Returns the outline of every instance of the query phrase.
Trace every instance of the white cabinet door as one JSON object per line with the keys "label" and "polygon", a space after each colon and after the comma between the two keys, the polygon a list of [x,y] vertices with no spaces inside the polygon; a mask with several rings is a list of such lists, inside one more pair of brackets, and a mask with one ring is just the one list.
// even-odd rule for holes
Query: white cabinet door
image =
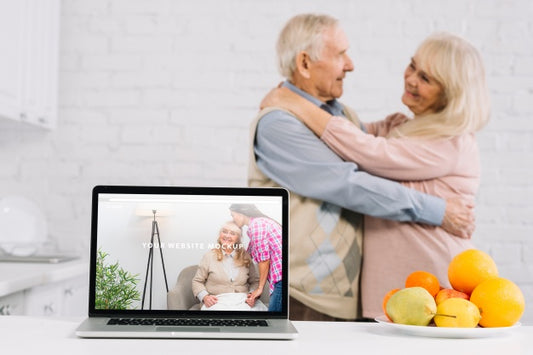
{"label": "white cabinet door", "polygon": [[57,99],[60,5],[60,0],[0,0],[0,50],[8,55],[0,60],[0,116],[17,120],[49,128],[55,127],[57,112]]}
{"label": "white cabinet door", "polygon": [[24,311],[26,315],[37,316],[86,316],[88,312],[88,278],[84,276],[47,284],[34,287],[25,291],[24,298]]}
{"label": "white cabinet door", "polygon": [[57,110],[57,95],[58,55],[59,13],[59,4],[57,0],[30,0],[26,17],[26,34],[27,46],[25,58],[26,62],[24,71],[22,104],[26,121],[35,124],[50,128],[55,126]]}
{"label": "white cabinet door", "polygon": [[88,282],[88,277],[80,277],[75,279],[70,280],[63,285],[62,291],[63,295],[62,312],[62,316],[87,316],[88,312],[88,295],[89,291]]}
{"label": "white cabinet door", "polygon": [[31,288],[25,292],[25,314],[35,316],[57,316],[62,314],[62,291],[60,285],[56,284],[47,284]]}
{"label": "white cabinet door", "polygon": [[26,8],[26,1],[0,0],[0,102],[0,116],[7,118],[20,119],[20,115],[22,111],[22,90],[24,63],[24,38],[25,34],[24,27],[24,20]]}
{"label": "white cabinet door", "polygon": [[6,296],[0,297],[0,316],[7,315],[25,315],[25,296],[24,291],[20,291]]}

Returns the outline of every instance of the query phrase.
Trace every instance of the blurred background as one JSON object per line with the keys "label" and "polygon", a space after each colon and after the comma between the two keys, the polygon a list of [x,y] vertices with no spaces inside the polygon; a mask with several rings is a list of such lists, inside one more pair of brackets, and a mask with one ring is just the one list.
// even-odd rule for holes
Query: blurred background
{"label": "blurred background", "polygon": [[57,71],[57,115],[44,125],[0,118],[0,199],[14,195],[33,200],[46,218],[48,244],[60,251],[87,256],[90,238],[90,200],[92,186],[101,184],[245,186],[247,172],[249,124],[258,111],[258,104],[266,92],[282,80],[276,69],[275,43],[282,26],[293,15],[304,12],[328,13],[339,19],[350,41],[350,53],[356,69],[347,76],[342,101],[356,109],[363,121],[377,120],[394,111],[406,111],[401,102],[404,69],[419,42],[433,31],[445,30],[464,36],[480,49],[485,62],[492,103],[492,121],[478,134],[482,164],[482,179],[476,207],[477,227],[473,240],[478,248],[493,256],[502,276],[510,278],[520,286],[526,297],[526,312],[523,319],[533,321],[533,202],[533,64],[533,2],[526,0],[463,1],[379,0],[282,1],[210,0],[187,1],[161,0],[60,0],[55,22],[59,28]]}

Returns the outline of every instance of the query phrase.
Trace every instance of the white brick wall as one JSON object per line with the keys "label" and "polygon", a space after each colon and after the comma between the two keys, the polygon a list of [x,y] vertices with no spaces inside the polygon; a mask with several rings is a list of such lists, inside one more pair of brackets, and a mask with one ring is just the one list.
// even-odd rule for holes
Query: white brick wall
{"label": "white brick wall", "polygon": [[331,0],[327,2],[302,0],[285,1],[207,0],[190,1],[156,0],[66,0],[62,2],[59,119],[57,130],[47,131],[8,121],[0,121],[0,196],[14,193],[32,197],[45,210],[54,240],[66,250],[88,250],[89,240],[90,190],[96,184],[245,185],[248,150],[248,125],[263,94],[281,80],[275,68],[274,44],[279,31],[288,18],[299,12],[327,12],[340,19],[349,37],[356,70],[347,77],[344,101],[356,108],[365,120],[377,119],[394,110],[404,110],[400,102],[403,69],[420,40],[434,30],[447,30],[466,36],[481,50],[486,63],[493,108],[492,122],[479,135],[483,168],[482,184],[477,201],[478,226],[474,239],[478,247],[491,253],[500,267],[501,274],[517,282],[526,295],[528,306],[524,320],[533,322],[533,202],[533,122],[533,2],[527,0],[447,1],[393,0]]}

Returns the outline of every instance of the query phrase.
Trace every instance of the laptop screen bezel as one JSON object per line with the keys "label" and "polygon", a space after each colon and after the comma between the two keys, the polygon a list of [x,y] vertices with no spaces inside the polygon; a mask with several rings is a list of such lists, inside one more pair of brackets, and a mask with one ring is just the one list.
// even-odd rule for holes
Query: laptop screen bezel
{"label": "laptop screen bezel", "polygon": [[[89,299],[88,313],[90,317],[149,317],[198,318],[243,319],[247,318],[264,319],[283,319],[288,318],[288,280],[289,274],[288,270],[289,240],[289,192],[283,188],[271,187],[262,188],[240,187],[209,187],[187,186],[136,186],[114,185],[98,185],[93,188],[92,195],[91,228]],[[124,310],[95,309],[96,281],[96,266],[98,243],[98,214],[99,198],[100,194],[176,195],[235,196],[268,196],[281,197],[282,205],[281,221],[282,233],[282,308],[281,312],[257,311],[212,311],[190,310],[148,310],[144,309]],[[173,280],[169,280],[169,290],[173,285]]]}

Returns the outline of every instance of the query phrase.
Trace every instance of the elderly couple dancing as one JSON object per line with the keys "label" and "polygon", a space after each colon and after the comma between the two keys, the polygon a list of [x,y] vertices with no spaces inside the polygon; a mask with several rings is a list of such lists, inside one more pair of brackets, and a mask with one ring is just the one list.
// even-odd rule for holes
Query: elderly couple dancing
{"label": "elderly couple dancing", "polygon": [[489,120],[489,101],[482,59],[478,50],[462,37],[448,33],[433,33],[421,43],[410,58],[397,58],[405,62],[403,93],[400,99],[411,114],[394,113],[379,121],[364,124],[350,107],[337,100],[343,95],[343,78],[355,68],[348,52],[348,38],[337,20],[327,15],[303,14],[290,19],[280,33],[277,44],[278,67],[286,80],[263,99],[260,112],[252,123],[248,182],[250,186],[283,186],[291,192],[289,269],[290,319],[298,320],[348,321],[380,316],[383,296],[391,289],[403,287],[406,276],[413,271],[424,270],[436,274],[442,286],[449,287],[446,267],[455,254],[473,247],[470,239],[474,229],[474,198],[479,186],[480,164],[475,135]]}

